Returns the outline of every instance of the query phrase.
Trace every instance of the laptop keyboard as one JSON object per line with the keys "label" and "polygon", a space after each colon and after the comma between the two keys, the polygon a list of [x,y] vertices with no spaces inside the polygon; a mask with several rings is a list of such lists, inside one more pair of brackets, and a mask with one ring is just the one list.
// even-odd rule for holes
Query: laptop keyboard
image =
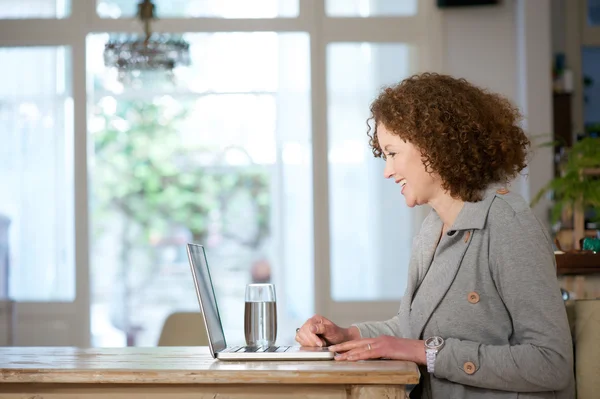
{"label": "laptop keyboard", "polygon": [[227,348],[222,352],[236,353],[251,352],[249,353],[272,352],[284,352],[288,350],[291,346],[271,346],[267,347],[263,346],[237,346],[235,347]]}

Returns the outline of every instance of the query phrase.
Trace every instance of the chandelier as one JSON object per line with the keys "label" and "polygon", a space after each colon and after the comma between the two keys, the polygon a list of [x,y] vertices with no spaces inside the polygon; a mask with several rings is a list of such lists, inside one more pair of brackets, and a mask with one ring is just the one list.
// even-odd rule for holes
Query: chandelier
{"label": "chandelier", "polygon": [[109,40],[105,45],[104,54],[104,62],[107,67],[113,67],[118,70],[120,79],[124,79],[128,73],[137,73],[144,71],[164,70],[171,73],[176,66],[186,66],[190,65],[189,44],[183,40],[167,34],[153,34],[150,25],[152,20],[156,18],[156,9],[151,0],[142,0],[138,5],[137,16],[143,24],[145,36],[143,39],[134,37],[130,38],[123,36]]}

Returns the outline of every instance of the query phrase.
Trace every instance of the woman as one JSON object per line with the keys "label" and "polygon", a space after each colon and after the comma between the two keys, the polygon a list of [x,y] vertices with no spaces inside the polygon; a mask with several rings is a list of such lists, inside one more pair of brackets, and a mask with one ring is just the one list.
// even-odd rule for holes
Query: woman
{"label": "woman", "polygon": [[413,243],[407,287],[397,315],[387,321],[359,323],[344,329],[322,316],[313,316],[297,331],[296,340],[303,346],[329,345],[339,361],[383,358],[412,361],[420,365],[422,380],[411,396],[436,399],[457,398],[574,398],[573,355],[569,327],[555,272],[555,262],[550,238],[523,198],[504,187],[525,167],[529,141],[519,125],[520,113],[506,99],[476,87],[464,80],[426,72],[405,80],[396,86],[385,89],[370,107],[375,130],[367,132],[374,155],[385,160],[384,178],[396,180],[408,207],[428,204],[432,208]]}

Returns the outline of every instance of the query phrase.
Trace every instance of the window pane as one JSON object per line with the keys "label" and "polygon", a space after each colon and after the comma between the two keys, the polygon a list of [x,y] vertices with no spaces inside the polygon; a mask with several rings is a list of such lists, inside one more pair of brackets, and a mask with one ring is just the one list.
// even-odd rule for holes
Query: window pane
{"label": "window pane", "polygon": [[[179,82],[185,85],[186,89],[199,93],[210,92],[259,92],[263,91],[276,92],[279,81],[278,51],[273,51],[278,45],[280,38],[275,34],[270,32],[243,33],[225,33],[210,36],[202,35],[184,35],[184,39],[188,41],[197,50],[191,52],[191,67],[181,70]],[[208,58],[212,62],[205,62]]]}
{"label": "window pane", "polygon": [[600,136],[600,47],[582,47],[582,70],[584,82],[584,112],[585,132],[579,135],[596,137]]}
{"label": "window pane", "polygon": [[587,7],[588,23],[591,27],[592,26],[600,25],[600,0],[587,0]]}
{"label": "window pane", "polygon": [[[164,79],[164,73],[157,72],[154,79],[149,79],[147,71],[146,77],[133,82],[132,86],[142,90],[157,90],[172,93],[192,93],[204,94],[208,92],[227,93],[240,93],[275,92],[281,80],[280,76],[283,72],[279,68],[281,50],[272,51],[279,46],[280,38],[277,34],[270,32],[254,32],[250,33],[222,33],[215,35],[183,34],[182,38],[190,44],[190,66],[185,68],[175,68],[175,82]],[[90,55],[88,68],[93,72],[94,85],[97,90],[108,90],[114,93],[122,93],[125,88],[116,78],[116,71],[104,69],[102,50],[109,34],[90,36],[91,43],[97,51]],[[140,86],[142,79],[144,84]]]}
{"label": "window pane", "polygon": [[418,0],[326,0],[326,11],[327,15],[337,17],[362,17],[385,16],[412,16],[417,14],[417,6]]}
{"label": "window pane", "polygon": [[[176,311],[199,311],[185,249],[187,241],[205,244],[228,344],[244,343],[243,320],[245,285],[253,281],[269,281],[276,284],[279,326],[278,343],[292,343],[296,325],[313,313],[312,189],[310,143],[310,106],[309,43],[307,34],[246,33],[188,34],[193,63],[189,70],[177,71],[174,84],[161,73],[142,74],[132,87],[116,82],[116,74],[103,66],[101,54],[108,35],[92,35],[88,41],[88,72],[93,80],[88,128],[95,155],[91,164],[92,284],[92,333],[95,346],[156,345],[165,317]],[[234,49],[239,59],[218,53],[219,48]],[[247,51],[257,51],[251,59],[244,58]]]}
{"label": "window pane", "polygon": [[414,51],[409,45],[398,44],[344,43],[329,45],[327,51],[328,68],[327,73],[328,105],[330,222],[331,234],[331,290],[333,300],[341,301],[395,299],[403,295],[413,231],[412,212],[405,206],[398,187],[393,181],[383,179],[384,161],[374,158],[368,145],[365,122],[369,116],[369,105],[382,85],[398,82],[410,74],[416,59]]}
{"label": "window pane", "polygon": [[15,19],[38,18],[47,18],[51,19],[56,18],[67,18],[70,14],[71,0],[21,0],[17,1],[13,0],[0,0],[0,19]]}
{"label": "window pane", "polygon": [[[8,270],[9,295],[19,301],[70,301],[74,299],[75,289],[74,283],[73,188],[72,102],[68,66],[70,62],[70,49],[65,47],[31,47],[21,48],[0,49],[0,66],[3,76],[10,76],[0,87],[0,125],[2,129],[2,144],[0,148],[0,185],[3,189],[0,198],[0,240],[0,246],[8,255],[0,261],[0,272]],[[9,264],[5,269],[1,265],[5,262]]]}
{"label": "window pane", "polygon": [[[157,17],[164,18],[207,17],[230,18],[261,18],[294,17],[298,16],[298,0],[263,0],[255,2],[244,0],[154,0]],[[97,0],[97,12],[101,18],[129,18],[136,15],[138,2],[129,0]]]}

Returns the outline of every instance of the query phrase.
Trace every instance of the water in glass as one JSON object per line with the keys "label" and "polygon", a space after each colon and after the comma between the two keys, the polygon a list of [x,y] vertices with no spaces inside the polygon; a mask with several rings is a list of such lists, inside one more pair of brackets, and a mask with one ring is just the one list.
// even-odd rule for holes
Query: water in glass
{"label": "water in glass", "polygon": [[277,311],[275,293],[275,289],[273,284],[249,284],[246,288],[245,313],[245,318],[244,323],[246,344],[253,346],[270,346],[275,344],[277,333]]}

